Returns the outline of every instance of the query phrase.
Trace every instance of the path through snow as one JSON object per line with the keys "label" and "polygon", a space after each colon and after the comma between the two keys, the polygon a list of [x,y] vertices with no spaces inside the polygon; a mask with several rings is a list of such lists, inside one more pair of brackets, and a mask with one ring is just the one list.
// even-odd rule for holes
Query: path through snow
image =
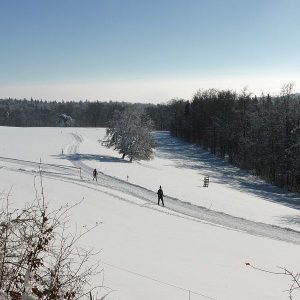
{"label": "path through snow", "polygon": [[[243,232],[253,235],[279,240],[295,244],[300,244],[300,232],[295,230],[274,225],[249,220],[237,217],[221,212],[219,212],[178,199],[169,196],[165,196],[165,208],[156,206],[157,200],[156,192],[120,179],[110,176],[101,172],[98,175],[98,183],[90,180],[93,169],[83,162],[79,153],[79,147],[83,140],[82,136],[76,133],[71,133],[74,138],[74,142],[67,147],[66,156],[74,166],[82,169],[82,178],[80,179],[78,175],[78,170],[71,170],[69,169],[67,173],[55,171],[51,169],[42,169],[43,176],[46,177],[79,185],[86,188],[92,189],[96,192],[104,193],[119,199],[144,208],[155,210],[159,212],[183,218],[187,218],[193,221],[207,223],[213,226],[220,226],[225,229]],[[36,167],[37,163],[29,164],[31,163],[15,159],[13,166],[4,166],[8,171],[14,171],[36,175],[39,171]],[[7,162],[5,159],[0,157],[0,161]],[[140,200],[145,201],[141,204]]]}
{"label": "path through snow", "polygon": [[[298,244],[300,244],[300,232],[298,231],[273,225],[252,221],[236,217],[199,206],[172,197],[166,196],[165,199],[166,208],[164,210],[181,214],[194,218],[202,222],[210,223],[214,225],[221,226],[233,230],[241,231],[250,234]],[[93,184],[104,186],[111,191],[117,191],[132,196],[150,203],[156,203],[156,193],[143,187],[133,184],[99,172],[98,177],[98,182]],[[82,162],[78,154],[80,145],[82,141],[82,137],[78,134],[72,133],[75,140],[73,144],[68,147],[68,151],[69,157],[73,164],[82,169],[85,178],[90,178],[93,169]]]}

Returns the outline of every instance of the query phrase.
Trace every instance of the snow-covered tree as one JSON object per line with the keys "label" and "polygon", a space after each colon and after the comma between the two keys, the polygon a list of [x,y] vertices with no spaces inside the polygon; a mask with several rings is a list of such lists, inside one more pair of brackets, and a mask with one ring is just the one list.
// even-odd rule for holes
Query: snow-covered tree
{"label": "snow-covered tree", "polygon": [[74,119],[70,116],[66,114],[61,114],[57,116],[59,117],[58,118],[57,122],[58,126],[65,127],[69,127],[73,125],[74,123]]}
{"label": "snow-covered tree", "polygon": [[123,111],[116,111],[110,124],[106,131],[106,136],[102,144],[108,147],[113,147],[116,151],[117,149],[121,155],[122,153],[122,158],[129,157],[130,161],[135,160],[146,160],[150,159],[152,155],[152,151],[154,144],[151,133],[153,126],[152,120],[140,111],[129,107]]}

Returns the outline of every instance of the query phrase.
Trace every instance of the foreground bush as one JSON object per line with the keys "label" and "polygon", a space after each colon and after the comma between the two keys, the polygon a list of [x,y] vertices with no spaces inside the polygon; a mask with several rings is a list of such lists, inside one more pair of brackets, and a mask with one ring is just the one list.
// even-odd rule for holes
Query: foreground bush
{"label": "foreground bush", "polygon": [[41,181],[41,192],[32,203],[27,204],[21,209],[14,209],[10,203],[8,194],[0,196],[0,245],[0,299],[12,300],[27,299],[65,299],[69,300],[90,297],[93,288],[89,284],[92,277],[100,273],[98,265],[91,262],[95,253],[91,250],[87,250],[77,246],[77,242],[81,237],[89,232],[93,228],[85,228],[83,232],[70,233],[68,229],[69,219],[69,213],[73,206],[66,205],[52,211],[48,208],[45,199]]}

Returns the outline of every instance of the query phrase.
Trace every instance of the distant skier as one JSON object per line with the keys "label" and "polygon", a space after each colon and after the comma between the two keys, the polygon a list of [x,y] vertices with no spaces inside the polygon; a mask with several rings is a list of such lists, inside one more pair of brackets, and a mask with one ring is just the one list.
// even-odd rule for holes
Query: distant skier
{"label": "distant skier", "polygon": [[97,177],[98,173],[96,169],[96,167],[93,171],[93,180],[96,180],[97,182]]}
{"label": "distant skier", "polygon": [[163,191],[161,186],[160,185],[158,192],[157,191],[158,199],[158,206],[160,203],[160,199],[162,202],[162,206],[164,206],[163,195]]}

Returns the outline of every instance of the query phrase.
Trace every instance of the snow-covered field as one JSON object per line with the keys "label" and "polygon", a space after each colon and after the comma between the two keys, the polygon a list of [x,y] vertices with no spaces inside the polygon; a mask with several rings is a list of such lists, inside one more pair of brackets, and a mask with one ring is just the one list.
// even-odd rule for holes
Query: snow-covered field
{"label": "snow-covered field", "polygon": [[[10,199],[17,206],[35,198],[34,179],[40,167],[43,171],[43,181],[47,200],[55,207],[67,202],[74,203],[83,199],[82,203],[73,210],[72,219],[78,226],[91,225],[98,221],[103,223],[83,239],[84,244],[101,250],[99,255],[104,269],[104,285],[114,290],[106,299],[221,299],[288,299],[289,278],[256,271],[244,265],[249,262],[259,267],[277,271],[277,266],[285,267],[296,272],[300,272],[300,218],[299,214],[300,200],[296,195],[288,194],[246,174],[196,147],[170,137],[167,132],[158,132],[154,134],[157,144],[153,161],[130,163],[121,159],[119,154],[112,150],[102,147],[98,140],[103,138],[105,129],[64,128],[14,128],[0,127],[0,193],[10,193]],[[160,184],[166,195],[164,208],[156,206],[156,192]],[[92,168],[100,170],[97,183],[92,181]],[[210,184],[208,188],[203,187],[203,175],[210,175]],[[50,165],[38,165],[40,161],[44,163],[67,166],[61,169]],[[81,167],[82,178],[79,177],[79,170],[71,167]],[[94,284],[102,284],[102,277]],[[16,160],[7,160],[2,157],[9,157]]]}

